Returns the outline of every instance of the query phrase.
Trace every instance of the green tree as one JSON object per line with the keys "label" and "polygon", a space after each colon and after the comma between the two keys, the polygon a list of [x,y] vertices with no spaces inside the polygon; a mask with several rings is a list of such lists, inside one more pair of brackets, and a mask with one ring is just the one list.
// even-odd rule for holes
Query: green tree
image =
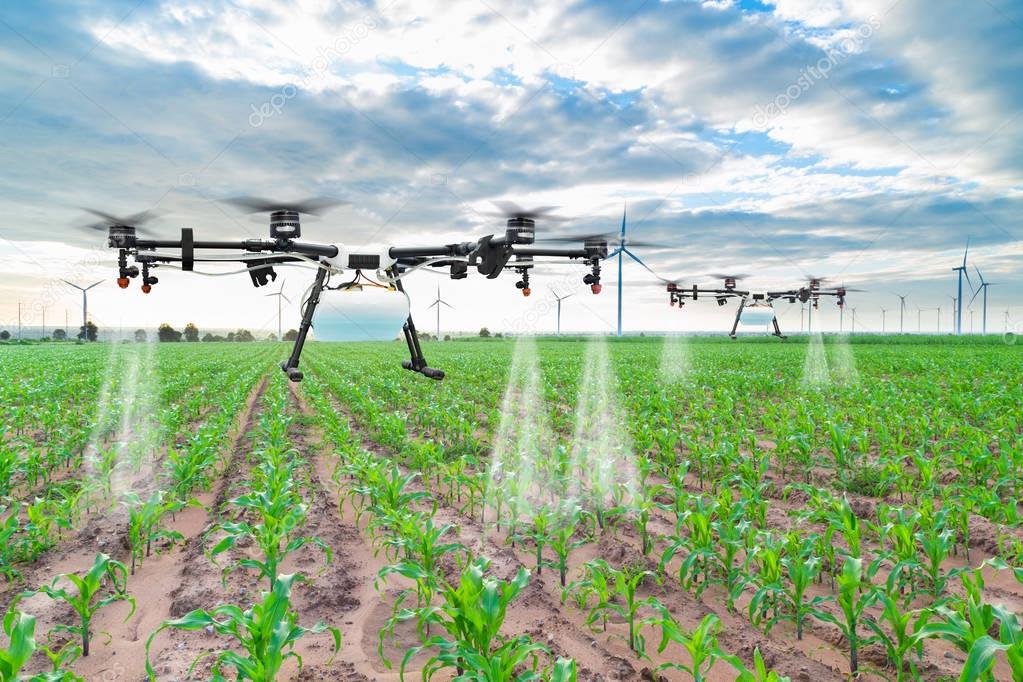
{"label": "green tree", "polygon": [[291,342],[296,340],[298,336],[298,331],[294,329],[289,329],[283,336],[283,340]]}
{"label": "green tree", "polygon": [[142,343],[147,342],[148,338],[147,332],[143,329],[137,329],[134,333],[134,338],[136,342]]}
{"label": "green tree", "polygon": [[242,329],[235,333],[235,341],[240,342],[251,342],[255,340],[254,336],[249,330]]}
{"label": "green tree", "polygon": [[160,342],[179,342],[182,336],[181,332],[176,331],[167,323],[162,323],[158,329],[158,337]]}
{"label": "green tree", "polygon": [[93,342],[97,341],[98,335],[98,328],[93,321],[89,321],[85,326],[80,328],[77,338],[83,340]]}
{"label": "green tree", "polygon": [[189,322],[184,329],[184,337],[187,342],[199,342],[199,330],[197,326],[193,323]]}
{"label": "green tree", "polygon": [[0,340],[4,340],[5,341],[10,339],[10,332],[6,330],[2,330],[4,331],[0,331]]}
{"label": "green tree", "polygon": [[67,336],[66,330],[62,329],[56,329],[53,334],[53,339],[61,341],[66,340]]}
{"label": "green tree", "polygon": [[491,335],[491,333],[487,327],[482,327],[479,333],[479,336],[483,338],[489,338]]}

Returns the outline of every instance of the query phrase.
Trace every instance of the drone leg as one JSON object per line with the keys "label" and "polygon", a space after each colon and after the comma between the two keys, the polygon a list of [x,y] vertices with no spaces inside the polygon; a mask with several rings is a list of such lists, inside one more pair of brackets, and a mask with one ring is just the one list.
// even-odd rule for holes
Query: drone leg
{"label": "drone leg", "polygon": [[741,315],[744,309],[745,305],[745,299],[741,299],[732,328],[730,334],[729,333],[730,338],[735,339],[738,325],[740,321]]}
{"label": "drone leg", "polygon": [[[403,326],[403,333],[410,352],[410,360],[403,362],[403,367],[408,370],[420,373],[427,377],[438,380],[444,379],[445,373],[441,370],[429,367],[422,352],[418,335],[411,313]],[[397,280],[397,287],[400,291],[404,291],[401,280]]]}
{"label": "drone leg", "polygon": [[774,317],[772,321],[774,330],[774,335],[783,340],[788,337],[784,335],[781,332],[777,317]]}
{"label": "drone leg", "polygon": [[289,359],[280,365],[282,369],[287,375],[291,382],[300,382],[304,374],[298,369],[300,356],[309,330],[312,326],[312,321],[322,290],[327,274],[327,268],[320,267],[305,307],[299,331]]}

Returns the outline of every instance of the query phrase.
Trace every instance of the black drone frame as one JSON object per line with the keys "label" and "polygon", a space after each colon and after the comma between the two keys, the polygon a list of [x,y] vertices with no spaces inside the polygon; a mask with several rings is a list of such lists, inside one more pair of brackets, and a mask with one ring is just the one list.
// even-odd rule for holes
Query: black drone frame
{"label": "black drone frame", "polygon": [[[303,374],[299,369],[300,358],[322,293],[327,284],[330,267],[322,261],[343,256],[342,268],[357,273],[383,269],[398,291],[404,291],[400,274],[417,267],[450,268],[450,279],[465,279],[470,265],[489,279],[497,278],[507,266],[521,275],[516,287],[529,296],[529,273],[535,257],[565,258],[585,262],[590,268],[583,280],[595,294],[600,292],[600,267],[608,252],[606,238],[587,238],[582,246],[571,248],[553,248],[533,245],[534,221],[527,217],[508,218],[508,229],[503,236],[488,235],[474,242],[420,247],[391,247],[385,251],[362,253],[344,253],[335,245],[305,242],[281,236],[270,239],[251,239],[239,241],[195,241],[192,228],[182,228],[180,240],[138,239],[135,227],[124,225],[109,225],[108,246],[118,250],[119,286],[127,289],[131,279],[142,276],[142,291],[147,294],[159,280],[150,271],[161,263],[179,263],[182,271],[192,271],[196,262],[239,262],[245,264],[254,286],[263,286],[276,279],[274,265],[307,262],[311,259],[319,263],[315,279],[304,304],[301,323],[289,358],[279,365],[292,382],[302,381]],[[444,379],[444,371],[429,366],[423,354],[411,313],[402,327],[410,356],[402,367],[433,379]],[[207,258],[195,253],[199,250],[243,251],[235,258]],[[275,232],[276,220],[294,220],[297,228],[297,215],[282,217],[274,213],[271,217],[271,234]],[[179,254],[156,253],[158,249],[179,250]],[[142,266],[128,265],[129,257]]]}
{"label": "black drone frame", "polygon": [[[737,289],[737,280],[733,277],[727,277],[723,288],[701,288],[697,283],[685,288],[673,282],[667,284],[670,305],[683,307],[686,299],[696,301],[702,295],[715,298],[718,304],[724,306],[730,298],[739,298],[739,304],[729,337],[735,340],[742,314],[750,300],[755,305],[770,305],[776,300],[787,300],[790,304],[798,301],[805,303],[810,302],[815,309],[819,307],[820,297],[831,296],[837,298],[837,305],[843,307],[848,290],[844,286],[832,289],[821,289],[821,280],[815,278],[810,280],[807,286],[789,290],[758,292]],[[787,337],[782,333],[776,316],[772,319],[773,335],[783,340]]]}

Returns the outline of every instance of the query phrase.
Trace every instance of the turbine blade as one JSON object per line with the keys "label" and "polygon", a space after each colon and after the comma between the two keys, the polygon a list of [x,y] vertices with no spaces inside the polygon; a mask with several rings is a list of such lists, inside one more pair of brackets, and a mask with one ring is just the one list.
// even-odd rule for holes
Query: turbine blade
{"label": "turbine blade", "polygon": [[623,207],[623,213],[620,234],[623,242],[626,234],[626,217],[627,205]]}
{"label": "turbine blade", "polygon": [[84,291],[87,291],[99,285],[100,284],[102,284],[103,280],[100,280],[89,286],[84,289]]}
{"label": "turbine blade", "polygon": [[965,247],[963,262],[962,267],[966,267],[970,238],[968,237],[966,244],[966,249]]}
{"label": "turbine blade", "polygon": [[455,307],[446,302],[442,301],[441,302],[441,303],[451,309],[455,309],[453,308]]}
{"label": "turbine blade", "polygon": [[607,255],[606,260],[609,260],[614,257],[620,255],[618,254],[624,250],[620,247]]}

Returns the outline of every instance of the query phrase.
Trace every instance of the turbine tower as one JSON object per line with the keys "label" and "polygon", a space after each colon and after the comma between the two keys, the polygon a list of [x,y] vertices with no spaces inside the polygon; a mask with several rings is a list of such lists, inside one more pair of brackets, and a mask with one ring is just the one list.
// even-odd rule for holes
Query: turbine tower
{"label": "turbine tower", "polygon": [[290,299],[283,293],[284,283],[283,278],[282,280],[280,290],[274,293],[266,294],[265,297],[277,297],[278,301],[278,333],[277,337],[278,341],[282,340],[282,299],[290,303],[291,303]]}
{"label": "turbine tower", "polygon": [[970,302],[971,306],[974,300],[983,290],[982,309],[982,333],[986,335],[987,331],[987,288],[997,283],[985,281],[982,274],[979,269],[975,265],[975,268],[981,283],[977,288]]}
{"label": "turbine tower", "polygon": [[881,308],[882,316],[882,328],[881,333],[884,334],[886,333],[886,315],[889,309]]}
{"label": "turbine tower", "polygon": [[441,298],[440,288],[438,284],[437,293],[437,298],[428,308],[436,307],[436,337],[439,342],[441,340],[440,329],[440,317],[441,305],[447,306],[449,308],[454,309],[452,306]]}
{"label": "turbine tower", "polygon": [[906,306],[906,296],[897,294],[896,295],[900,300],[900,335],[904,333],[904,317]]}
{"label": "turbine tower", "polygon": [[560,320],[561,314],[561,305],[562,301],[574,295],[572,292],[563,296],[559,296],[555,290],[551,289],[552,293],[555,298],[557,302],[557,335],[560,336],[561,334]]}
{"label": "turbine tower", "polygon": [[91,289],[102,283],[102,280],[83,288],[66,280],[61,280],[65,283],[72,287],[81,291],[83,298],[83,308],[82,339],[88,341],[87,326],[87,311],[88,307],[87,302],[87,292]]}
{"label": "turbine tower", "polygon": [[972,290],[972,283],[969,278],[967,267],[967,259],[969,244],[969,239],[968,237],[961,266],[952,269],[958,273],[958,294],[956,298],[958,302],[957,306],[954,310],[955,318],[955,334],[962,334],[962,312],[963,290],[963,277],[965,276]]}

